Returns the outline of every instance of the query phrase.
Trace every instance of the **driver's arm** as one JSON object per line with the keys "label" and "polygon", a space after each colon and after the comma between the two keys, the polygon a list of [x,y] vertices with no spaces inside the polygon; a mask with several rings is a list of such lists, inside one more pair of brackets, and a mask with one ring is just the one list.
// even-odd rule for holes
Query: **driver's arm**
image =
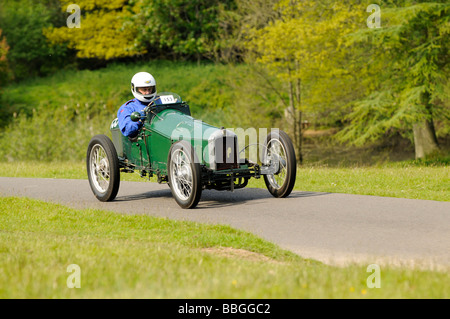
{"label": "driver's arm", "polygon": [[136,122],[131,121],[130,115],[135,111],[137,111],[131,106],[127,105],[123,105],[118,111],[118,117],[119,127],[121,131],[124,136],[132,136],[130,137],[137,135],[139,129],[143,126],[143,122],[140,120]]}

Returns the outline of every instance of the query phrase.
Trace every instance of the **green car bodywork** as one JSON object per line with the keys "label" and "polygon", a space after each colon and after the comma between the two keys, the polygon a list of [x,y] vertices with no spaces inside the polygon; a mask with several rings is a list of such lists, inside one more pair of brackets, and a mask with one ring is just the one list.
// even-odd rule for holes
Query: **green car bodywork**
{"label": "green car bodywork", "polygon": [[[143,127],[137,137],[132,139],[123,135],[120,131],[117,118],[112,122],[111,127],[112,139],[118,155],[120,165],[124,172],[137,170],[141,171],[141,175],[157,175],[159,182],[167,181],[168,172],[167,165],[170,147],[175,143],[181,140],[186,140],[192,145],[197,157],[204,172],[218,170],[211,162],[211,154],[209,147],[212,136],[219,135],[231,139],[238,139],[233,132],[216,127],[195,119],[190,114],[189,104],[182,102],[178,95],[169,92],[160,94],[176,96],[177,103],[156,106],[147,116]],[[260,178],[259,170],[249,169],[249,165],[243,161],[239,164],[237,142],[230,143],[234,147],[230,152],[228,148],[228,158],[233,156],[233,160],[221,159],[224,164],[232,161],[232,167],[220,170],[219,176],[209,177],[210,183],[218,179],[223,183],[223,179],[229,179],[229,188],[238,188],[246,185],[240,184],[231,185],[231,174],[234,180],[239,177],[248,179],[250,177]]]}

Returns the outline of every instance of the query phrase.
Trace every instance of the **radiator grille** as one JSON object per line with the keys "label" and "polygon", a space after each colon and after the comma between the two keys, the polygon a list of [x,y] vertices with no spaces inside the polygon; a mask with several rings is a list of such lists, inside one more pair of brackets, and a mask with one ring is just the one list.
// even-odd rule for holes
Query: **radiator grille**
{"label": "radiator grille", "polygon": [[216,169],[219,170],[233,169],[239,167],[238,161],[237,146],[237,136],[224,136],[221,138],[217,138],[215,141],[215,151]]}

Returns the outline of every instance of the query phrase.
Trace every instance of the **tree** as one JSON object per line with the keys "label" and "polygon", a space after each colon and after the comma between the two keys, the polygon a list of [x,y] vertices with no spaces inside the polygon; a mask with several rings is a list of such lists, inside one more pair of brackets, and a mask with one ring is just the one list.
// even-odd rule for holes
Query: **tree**
{"label": "tree", "polygon": [[208,51],[213,60],[230,64],[237,62],[242,62],[245,58],[247,49],[246,44],[247,37],[249,36],[249,31],[254,29],[258,30],[267,26],[269,22],[274,20],[279,17],[279,10],[274,7],[280,0],[234,0],[234,6],[220,6],[218,9],[218,17],[219,23],[216,32],[215,41]]}
{"label": "tree", "polygon": [[388,132],[395,130],[406,136],[413,136],[417,158],[423,158],[437,151],[438,147],[434,122],[440,120],[449,123],[450,115],[448,100],[449,72],[449,33],[450,5],[445,1],[406,1],[384,1],[382,5],[382,27],[378,29],[361,29],[348,38],[348,48],[361,56],[361,52],[353,49],[358,46],[364,45],[370,54],[367,55],[366,74],[367,94],[365,98],[354,101],[352,111],[347,118],[347,126],[339,135],[340,139],[357,145],[370,141],[378,140]]}
{"label": "tree", "polygon": [[[82,12],[80,28],[68,28],[64,26],[57,28],[50,28],[45,31],[45,35],[53,44],[64,43],[70,48],[76,50],[78,58],[96,58],[104,60],[148,54],[152,57],[187,58],[194,58],[198,60],[212,56],[212,51],[217,50],[217,43],[220,26],[219,12],[234,10],[234,0],[223,1],[215,0],[112,0],[80,0],[76,2]],[[60,0],[63,11],[74,1],[68,0]]]}
{"label": "tree", "polygon": [[444,126],[448,128],[449,116],[448,88],[449,24],[449,4],[445,1],[381,1],[382,19],[381,28],[370,29],[367,20],[367,3],[346,0],[338,2],[329,0],[313,1],[302,1],[282,0],[277,7],[280,11],[280,16],[263,28],[253,28],[247,48],[256,55],[252,59],[265,66],[285,84],[287,94],[279,96],[285,99],[287,121],[291,122],[296,146],[300,159],[302,142],[301,122],[305,111],[312,113],[320,112],[330,114],[346,114],[342,121],[344,129],[335,136],[341,141],[356,145],[378,141],[394,133],[399,133],[414,140],[417,158],[422,158],[438,149],[434,121],[444,122]]}
{"label": "tree", "polygon": [[[65,44],[70,48],[76,50],[76,54],[78,58],[96,58],[106,60],[117,58],[133,56],[145,53],[145,51],[138,47],[135,41],[137,34],[136,28],[132,24],[127,23],[127,19],[132,15],[130,6],[127,0],[79,0],[75,3],[80,7],[80,28],[75,27],[70,28],[66,25],[57,28],[51,27],[44,30],[44,34],[52,44]],[[70,0],[60,0],[62,11],[69,17],[69,13],[66,13],[69,4],[74,2]]]}
{"label": "tree", "polygon": [[218,0],[135,0],[133,3],[133,15],[130,19],[131,23],[136,26],[138,31],[136,40],[139,46],[146,48],[150,53],[177,58],[193,58],[199,61],[202,58],[211,56],[213,51],[218,50],[217,44],[219,39],[222,22],[220,18],[220,13],[233,11],[235,7],[235,0],[222,1]]}
{"label": "tree", "polygon": [[[346,55],[339,51],[342,37],[354,30],[348,24],[362,15],[358,10],[352,10],[343,2],[335,3],[329,0],[317,1],[296,1],[282,0],[275,8],[279,10],[279,16],[274,21],[259,29],[255,28],[249,31],[248,50],[254,54],[251,59],[265,66],[285,84],[287,94],[278,94],[285,105],[286,120],[290,123],[298,158],[302,161],[302,122],[303,114],[308,107],[307,97],[305,98],[304,89],[314,83],[320,84],[316,91],[329,89],[323,82],[343,73],[342,69],[334,67],[330,73],[330,65],[337,65],[336,61]],[[318,77],[318,73],[326,76]]]}
{"label": "tree", "polygon": [[10,1],[0,0],[0,27],[8,40],[9,47],[8,58],[9,63],[12,74],[18,80],[32,76],[49,74],[54,70],[60,67],[66,62],[67,52],[66,48],[62,46],[50,46],[42,32],[43,28],[49,27],[54,23],[58,23],[58,17],[55,13],[59,9],[59,5],[53,0],[24,0]]}

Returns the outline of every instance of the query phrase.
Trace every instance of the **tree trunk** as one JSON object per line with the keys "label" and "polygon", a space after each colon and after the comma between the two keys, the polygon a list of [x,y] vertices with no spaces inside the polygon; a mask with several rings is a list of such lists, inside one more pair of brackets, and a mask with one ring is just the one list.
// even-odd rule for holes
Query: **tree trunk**
{"label": "tree trunk", "polygon": [[413,129],[415,148],[415,155],[416,159],[422,159],[435,152],[439,150],[439,148],[434,126],[433,120],[432,107],[430,99],[430,92],[424,92],[421,97],[421,101],[425,108],[427,116],[427,118],[420,122],[418,122],[413,125]]}
{"label": "tree trunk", "polygon": [[297,118],[298,120],[297,129],[298,131],[296,132],[297,136],[297,144],[296,146],[298,150],[297,155],[297,159],[299,164],[302,165],[303,163],[303,137],[302,118],[302,111],[298,110],[298,114]]}
{"label": "tree trunk", "polygon": [[415,148],[415,155],[416,159],[422,159],[431,154],[439,150],[439,148],[432,120],[428,121],[427,119],[422,122],[420,122],[413,125],[414,140]]}
{"label": "tree trunk", "polygon": [[302,148],[302,112],[296,106],[295,98],[294,94],[293,85],[291,81],[289,84],[289,106],[285,110],[285,116],[288,122],[291,127],[291,131],[293,139],[293,143],[297,159],[299,164],[301,165],[303,161]]}
{"label": "tree trunk", "polygon": [[[302,102],[301,97],[301,79],[297,77],[296,86],[296,97],[298,108],[298,110],[296,110],[297,115],[296,113],[298,131],[296,133],[297,142],[297,146],[298,150],[297,155],[298,162],[299,162],[301,166],[303,163],[303,135],[302,118],[303,114],[301,110]],[[300,61],[296,60],[296,66],[297,72],[300,69],[299,62]]]}

